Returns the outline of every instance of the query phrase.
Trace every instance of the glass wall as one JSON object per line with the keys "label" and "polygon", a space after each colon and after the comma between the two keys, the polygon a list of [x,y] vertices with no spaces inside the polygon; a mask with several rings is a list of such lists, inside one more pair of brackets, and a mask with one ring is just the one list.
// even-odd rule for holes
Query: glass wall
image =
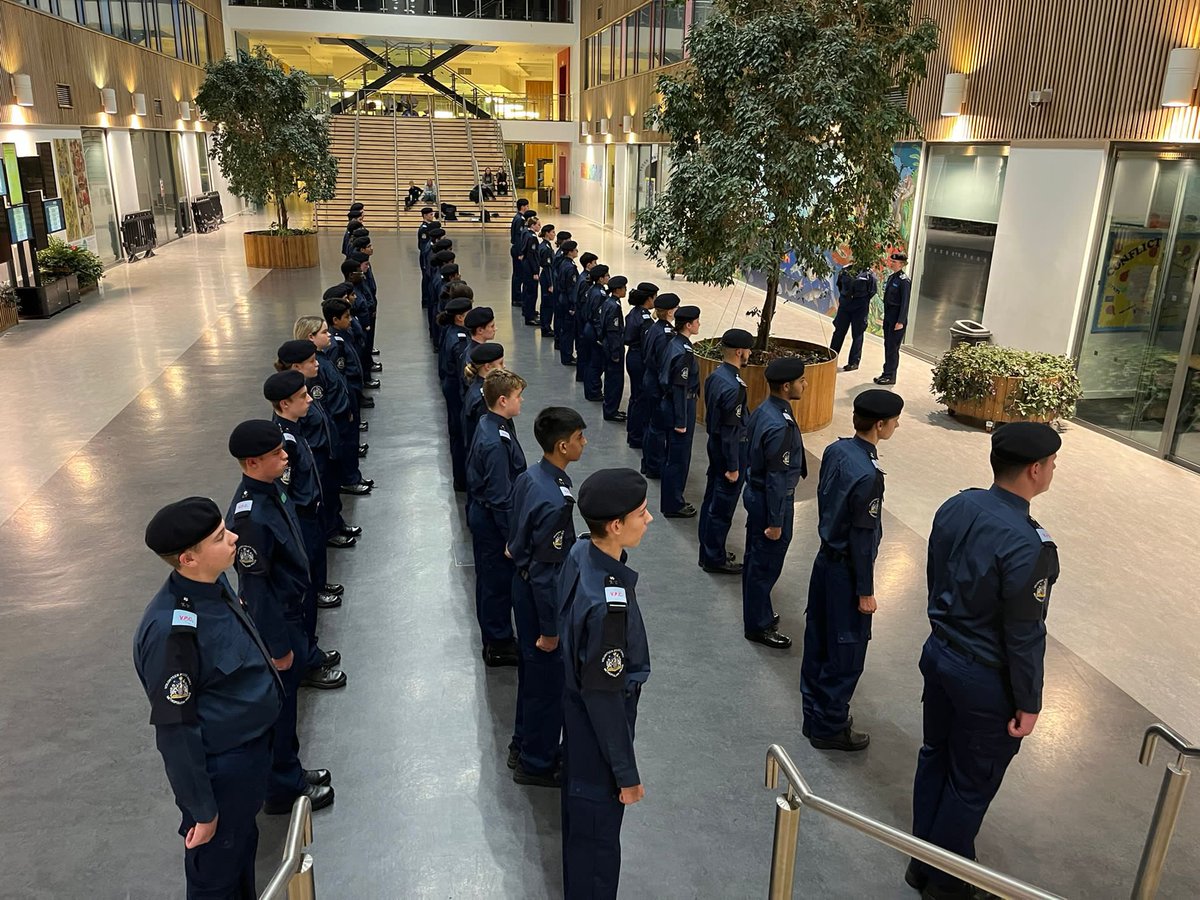
{"label": "glass wall", "polygon": [[212,189],[210,167],[210,160],[208,153],[206,134],[199,132],[194,134],[200,177],[200,193],[209,193]]}
{"label": "glass wall", "polygon": [[1083,331],[1079,371],[1085,394],[1078,408],[1081,418],[1156,451],[1200,466],[1200,397],[1196,377],[1200,369],[1200,345],[1197,341],[1196,275],[1200,261],[1200,160],[1175,153],[1121,152],[1116,160],[1106,229],[1103,235],[1094,292]]}
{"label": "glass wall", "polygon": [[949,327],[958,319],[980,320],[983,312],[1008,155],[1007,145],[934,145],[929,148],[919,248],[919,276],[907,340],[913,348],[930,355],[939,355],[950,347]]}
{"label": "glass wall", "polygon": [[182,0],[23,0],[24,4],[68,20],[197,65],[203,65],[211,58],[208,43],[208,15]]}
{"label": "glass wall", "polygon": [[188,220],[185,215],[181,215],[180,202],[185,196],[181,162],[178,153],[178,135],[167,132],[151,131],[134,131],[130,133],[140,208],[153,210],[159,244],[167,243],[186,233]]}
{"label": "glass wall", "polygon": [[583,69],[583,88],[595,87],[607,82],[680,62],[684,59],[685,30],[689,12],[693,26],[703,21],[711,10],[711,0],[652,0],[621,19],[583,39],[581,45],[584,61]]}
{"label": "glass wall", "polygon": [[105,134],[101,129],[81,129],[86,177],[94,222],[98,253],[106,265],[119,261],[123,255],[120,243],[119,222],[112,186]]}

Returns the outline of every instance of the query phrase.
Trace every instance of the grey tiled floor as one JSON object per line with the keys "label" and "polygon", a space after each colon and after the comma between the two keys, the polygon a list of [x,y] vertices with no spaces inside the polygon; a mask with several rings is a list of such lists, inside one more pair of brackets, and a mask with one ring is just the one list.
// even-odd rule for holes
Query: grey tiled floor
{"label": "grey tiled floor", "polygon": [[[220,233],[221,242],[168,248],[130,281],[89,306],[0,342],[0,370],[26,366],[59,381],[59,399],[46,396],[42,425],[30,435],[20,414],[43,416],[43,407],[23,407],[10,391],[3,410],[13,423],[12,466],[26,483],[0,528],[0,897],[182,897],[177,820],[130,659],[130,634],[164,567],[141,546],[141,529],[157,505],[184,493],[209,493],[223,503],[237,482],[224,440],[237,420],[266,412],[261,382],[294,317],[316,309],[321,289],[336,279],[336,236],[323,241],[323,272],[273,272],[258,280],[239,265],[236,221]],[[454,563],[467,535],[459,507],[452,501],[441,401],[415,303],[412,236],[376,234],[384,386],[372,415],[365,472],[380,483],[374,495],[348,504],[348,517],[367,529],[360,546],[333,554],[337,579],[347,583],[345,607],[322,615],[322,643],[343,652],[351,684],[344,691],[303,696],[302,731],[307,765],[333,768],[338,799],[317,815],[314,852],[321,898],[538,898],[559,896],[558,797],[512,784],[503,760],[513,709],[513,670],[485,670],[476,652],[470,569]],[[850,758],[814,752],[799,737],[798,650],[776,655],[741,639],[738,580],[716,580],[695,567],[694,522],[657,519],[632,561],[639,581],[654,670],[644,695],[637,735],[647,798],[625,816],[623,895],[632,898],[761,898],[765,894],[773,812],[771,794],[761,784],[765,746],[786,745],[817,792],[904,827],[909,817],[913,762],[920,741],[917,655],[924,632],[923,568],[929,514],[948,493],[981,479],[987,439],[932,417],[910,358],[901,365],[912,407],[897,438],[883,450],[890,477],[881,563],[881,605],[855,719],[873,734],[870,751]],[[1104,551],[1072,543],[1052,614],[1045,714],[1012,768],[978,843],[983,860],[1070,897],[1127,896],[1161,770],[1135,764],[1140,732],[1155,716],[1130,695],[1143,685],[1125,673],[1137,667],[1195,674],[1195,660],[1168,648],[1128,659],[1121,604],[1149,604],[1079,558]],[[478,302],[496,309],[509,364],[529,380],[521,442],[533,457],[532,416],[548,403],[575,405],[588,418],[590,444],[575,479],[597,468],[634,462],[620,431],[587,402],[540,337],[512,320],[505,239],[455,233],[458,254]],[[806,897],[915,897],[902,883],[903,859],[811,814],[804,815],[796,893]],[[797,527],[777,602],[785,627],[798,637],[807,575],[815,548],[814,474],[802,488]],[[1137,514],[1145,498],[1113,504],[1108,481],[1084,483],[1063,455],[1058,498],[1040,518],[1055,531],[1054,521]],[[1163,897],[1200,896],[1197,803],[1186,812],[1170,858]],[[129,328],[115,348],[65,316],[91,316],[90,331],[124,325],[139,281],[158,328]],[[730,326],[738,295],[677,286],[706,305],[705,335]],[[650,274],[613,235],[570,223],[592,245],[642,279]],[[1130,537],[1155,562],[1180,537],[1165,522]],[[1077,427],[1067,438],[1085,459],[1129,452]],[[1170,473],[1145,484],[1165,504],[1186,502],[1189,484]],[[260,873],[272,867],[285,823],[263,820]],[[703,448],[698,441],[689,497],[702,494]],[[823,326],[792,310],[781,321],[815,334]],[[43,439],[44,479],[28,474]],[[808,440],[811,455],[846,422]],[[741,551],[739,515],[730,548]],[[103,419],[80,435],[82,417]],[[58,348],[51,336],[77,336]]]}

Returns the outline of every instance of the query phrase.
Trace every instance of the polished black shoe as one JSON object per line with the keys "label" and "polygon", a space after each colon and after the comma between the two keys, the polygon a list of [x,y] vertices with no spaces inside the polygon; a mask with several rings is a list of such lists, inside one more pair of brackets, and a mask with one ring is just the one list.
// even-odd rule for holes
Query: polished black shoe
{"label": "polished black shoe", "polygon": [[854,371],[859,368],[859,364],[848,364],[842,367],[842,371],[847,372]]}
{"label": "polished black shoe", "polygon": [[359,404],[360,408],[365,409],[370,409],[375,408],[376,404],[374,399],[370,397],[364,397],[360,399]]}
{"label": "polished black shoe", "polygon": [[327,769],[316,769],[314,770],[303,770],[303,776],[306,783],[310,785],[321,786],[331,784],[331,772]]}
{"label": "polished black shoe", "polygon": [[301,686],[329,690],[341,688],[347,684],[347,677],[345,672],[338,669],[329,669],[323,668],[309,671],[301,681]]}
{"label": "polished black shoe", "polygon": [[[802,726],[802,734],[805,738],[809,738],[811,736],[809,724],[805,723]],[[849,715],[847,719],[847,727],[852,727],[854,720],[853,715]],[[911,886],[917,887],[915,884]]]}
{"label": "polished black shoe", "polygon": [[332,548],[343,549],[355,546],[358,538],[341,534],[335,534],[327,539],[327,546]]}
{"label": "polished black shoe", "polygon": [[[302,794],[309,797],[313,811],[329,807],[334,801],[334,789],[329,785],[321,785],[307,784]],[[295,798],[289,801],[275,802],[268,801],[263,807],[263,812],[268,815],[285,815],[291,813]]]}
{"label": "polished black shoe", "polygon": [[928,882],[928,877],[926,873],[919,868],[919,863],[915,860],[911,859],[906,869],[904,878],[907,885],[912,888],[918,891],[923,891]]}
{"label": "polished black shoe", "polygon": [[675,512],[664,512],[663,515],[667,518],[691,518],[697,516],[697,510],[691,503],[686,503]]}
{"label": "polished black shoe", "polygon": [[365,432],[369,431],[369,422],[364,421],[360,421],[359,426],[359,432]]}
{"label": "polished black shoe", "polygon": [[363,387],[366,389],[378,389],[381,387],[381,383],[379,379],[372,379],[364,381]]}
{"label": "polished black shoe", "polygon": [[362,527],[347,524],[343,524],[339,530],[340,534],[350,537],[358,537],[362,535],[363,531]]}
{"label": "polished black shoe", "polygon": [[873,379],[873,382],[878,385],[892,385],[896,384],[896,379],[884,376],[880,376]]}
{"label": "polished black shoe", "polygon": [[869,734],[852,731],[854,730],[848,725],[840,734],[825,738],[814,736],[809,737],[810,745],[816,749],[826,749],[853,752],[866,749],[870,742]]}
{"label": "polished black shoe", "polygon": [[606,421],[625,422],[628,418],[627,413],[623,411],[619,411],[611,416],[605,416],[603,417]]}
{"label": "polished black shoe", "polygon": [[359,446],[358,451],[358,456],[360,459],[366,457],[368,453],[369,445],[364,444]]}
{"label": "polished black shoe", "polygon": [[361,478],[359,483],[365,485],[369,488],[373,488],[375,485],[375,480],[366,478]]}
{"label": "polished black shoe", "polygon": [[781,620],[780,614],[773,614],[772,619],[772,627],[777,628]]}
{"label": "polished black shoe", "polygon": [[741,575],[743,567],[741,563],[727,561],[719,565],[701,564],[701,568],[706,572],[711,574],[734,575]]}
{"label": "polished black shoe", "polygon": [[341,494],[356,496],[368,495],[371,491],[371,487],[362,483],[354,485],[344,485],[340,486],[339,490]]}
{"label": "polished black shoe", "polygon": [[341,658],[340,651],[333,650],[321,651],[322,659],[321,668],[328,669],[335,667],[341,662]]}
{"label": "polished black shoe", "polygon": [[745,632],[745,638],[750,641],[761,644],[772,649],[788,649],[792,644],[792,639],[772,628],[768,630],[759,632]]}
{"label": "polished black shoe", "polygon": [[371,367],[371,372],[380,372],[384,369],[380,362],[374,362]]}
{"label": "polished black shoe", "polygon": [[518,763],[513,771],[513,781],[518,784],[552,788],[561,788],[561,772],[557,769],[544,773],[533,773],[526,770]]}
{"label": "polished black shoe", "polygon": [[515,642],[507,644],[486,645],[481,653],[486,666],[495,667],[516,666],[518,662],[518,654]]}
{"label": "polished black shoe", "polygon": [[325,593],[331,594],[339,596],[343,595],[345,590],[344,585],[337,583],[326,583],[321,590]]}
{"label": "polished black shoe", "polygon": [[371,355],[376,356],[380,355],[380,349],[378,348],[373,348],[371,351]]}
{"label": "polished black shoe", "polygon": [[555,332],[551,330],[542,329],[541,333],[543,337],[551,338],[555,337]]}
{"label": "polished black shoe", "polygon": [[507,767],[511,770],[515,770],[519,761],[520,749],[515,746],[510,746],[508,749],[508,753],[506,763]]}
{"label": "polished black shoe", "polygon": [[316,601],[316,605],[318,609],[331,609],[340,607],[343,602],[343,596],[336,594],[323,592],[319,592]]}

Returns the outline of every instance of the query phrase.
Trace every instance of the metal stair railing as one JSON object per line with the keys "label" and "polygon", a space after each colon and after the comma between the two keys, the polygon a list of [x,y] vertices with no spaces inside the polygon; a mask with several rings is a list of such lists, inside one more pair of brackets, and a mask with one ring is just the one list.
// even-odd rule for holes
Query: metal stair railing
{"label": "metal stair railing", "polygon": [[434,169],[434,181],[436,198],[434,202],[434,206],[436,211],[435,217],[441,219],[442,186],[440,171],[438,164],[438,157],[436,137],[434,125],[434,117],[431,110],[428,119],[431,143],[431,153]]}
{"label": "metal stair railing", "polygon": [[476,204],[481,229],[486,229],[487,215],[480,172],[474,146],[471,128],[471,117],[464,115],[464,119],[468,149],[470,155],[473,173],[473,183],[479,199]]}
{"label": "metal stair railing", "polygon": [[397,117],[393,112],[392,118],[393,130],[392,152],[393,156],[393,177],[395,205],[394,210],[394,227],[399,228],[401,224],[401,189],[399,165],[399,153],[397,145],[398,137],[398,128]]}
{"label": "metal stair railing", "polygon": [[259,896],[259,900],[315,900],[314,859],[306,850],[313,840],[311,800],[306,796],[299,796],[294,804],[284,845],[282,859],[266,888]]}
{"label": "metal stair railing", "polygon": [[1175,762],[1167,765],[1151,820],[1131,897],[1135,900],[1149,900],[1157,894],[1170,842],[1176,828],[1190,774],[1186,764],[1188,759],[1200,758],[1200,747],[1189,744],[1175,731],[1161,722],[1148,727],[1144,733],[1139,762],[1148,767],[1152,764],[1155,750],[1160,739],[1169,744],[1178,753]]}

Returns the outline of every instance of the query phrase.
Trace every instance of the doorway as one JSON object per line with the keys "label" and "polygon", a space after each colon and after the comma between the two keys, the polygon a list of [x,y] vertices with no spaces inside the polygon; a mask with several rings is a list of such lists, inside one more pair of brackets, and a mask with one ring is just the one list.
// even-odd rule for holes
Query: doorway
{"label": "doorway", "polygon": [[105,132],[101,130],[83,128],[81,134],[86,178],[95,228],[98,254],[106,266],[120,261],[123,257],[120,239],[119,222],[111,179]]}
{"label": "doorway", "polygon": [[605,145],[606,160],[605,164],[606,180],[605,216],[604,224],[610,226],[615,225],[616,170],[616,146],[611,143]]}
{"label": "doorway", "polygon": [[189,230],[186,202],[186,193],[183,182],[182,168],[178,152],[178,136],[167,132],[151,131],[135,131],[130,134],[138,191],[138,200],[140,208],[152,210],[155,220],[157,237],[160,244],[176,239]]}

